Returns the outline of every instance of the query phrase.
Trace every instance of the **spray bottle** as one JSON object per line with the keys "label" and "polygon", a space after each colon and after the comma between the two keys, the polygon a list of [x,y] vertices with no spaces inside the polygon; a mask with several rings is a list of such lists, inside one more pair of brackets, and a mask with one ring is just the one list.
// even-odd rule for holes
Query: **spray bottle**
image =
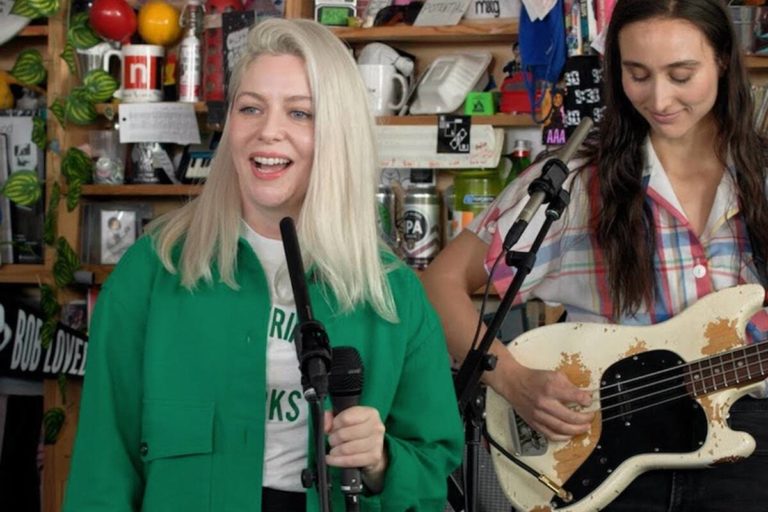
{"label": "spray bottle", "polygon": [[179,47],[179,102],[199,102],[201,97],[202,73],[201,35],[203,28],[203,8],[199,0],[189,0],[182,11],[179,21],[180,26],[186,30]]}

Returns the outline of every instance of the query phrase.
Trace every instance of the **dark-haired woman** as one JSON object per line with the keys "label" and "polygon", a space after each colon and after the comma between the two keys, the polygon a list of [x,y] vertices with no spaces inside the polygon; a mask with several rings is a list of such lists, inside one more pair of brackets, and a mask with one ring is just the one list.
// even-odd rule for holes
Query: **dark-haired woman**
{"label": "dark-haired woman", "polygon": [[[654,324],[669,319],[712,292],[746,283],[765,284],[768,225],[765,141],[753,130],[753,106],[745,68],[726,3],[718,0],[618,0],[608,29],[604,55],[605,113],[567,181],[572,200],[562,219],[554,224],[516,301],[521,302],[533,297],[565,305],[569,320],[637,325]],[[745,461],[718,466],[715,470],[654,471],[641,476],[607,509],[612,510],[767,511],[768,505],[768,459],[760,454],[768,445],[768,403],[748,396],[731,408],[731,427],[747,430],[757,438],[757,451]],[[478,317],[470,295],[485,283],[490,269],[501,250],[501,241],[527,201],[527,186],[542,170],[535,164],[499,196],[496,201],[440,254],[423,276],[429,295],[441,316],[453,357],[463,359],[472,341]],[[562,373],[524,367],[497,341],[491,350],[500,358],[495,371],[486,373],[487,384],[506,399],[529,424],[550,439],[561,441],[590,430],[592,394],[573,385]],[[491,278],[498,292],[504,294],[515,270],[501,265]],[[525,251],[532,243],[544,214],[542,208],[515,248]],[[753,318],[747,330],[751,340],[758,340],[768,324],[762,311]]]}

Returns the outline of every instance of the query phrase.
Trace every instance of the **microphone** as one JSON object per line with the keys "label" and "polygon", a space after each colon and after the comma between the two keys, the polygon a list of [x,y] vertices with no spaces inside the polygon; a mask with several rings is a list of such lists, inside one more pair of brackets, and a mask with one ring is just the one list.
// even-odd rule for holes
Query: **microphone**
{"label": "microphone", "polygon": [[285,255],[296,307],[298,322],[294,330],[294,341],[302,377],[302,385],[305,397],[309,400],[321,400],[328,394],[328,374],[331,361],[330,346],[326,331],[319,321],[314,320],[312,312],[299,244],[293,220],[289,217],[284,217],[280,222],[280,228]]}
{"label": "microphone", "polygon": [[[334,415],[338,414],[350,407],[358,405],[363,384],[363,367],[359,352],[354,348],[345,346],[332,348],[332,361],[330,377],[330,394]],[[359,468],[341,468],[341,483],[340,488],[345,497],[346,507],[347,512],[359,511],[359,496],[363,491],[361,473]]]}
{"label": "microphone", "polygon": [[513,245],[517,242],[530,221],[543,203],[551,200],[556,197],[570,171],[567,165],[586,138],[594,124],[591,118],[584,117],[565,145],[559,150],[544,164],[541,176],[533,181],[529,186],[528,191],[530,198],[505,237],[503,244],[504,251],[510,251]]}

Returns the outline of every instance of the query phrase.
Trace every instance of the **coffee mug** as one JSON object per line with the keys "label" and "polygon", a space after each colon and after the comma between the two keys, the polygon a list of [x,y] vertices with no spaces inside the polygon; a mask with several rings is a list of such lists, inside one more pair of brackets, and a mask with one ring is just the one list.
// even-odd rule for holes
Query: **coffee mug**
{"label": "coffee mug", "polygon": [[121,88],[113,94],[124,102],[157,102],[163,100],[163,66],[164,48],[158,45],[136,44],[123,45],[122,50],[110,50],[104,53],[103,69],[108,72],[110,59],[115,56],[121,60]]}
{"label": "coffee mug", "polygon": [[[385,64],[358,64],[358,68],[368,93],[369,105],[371,110],[374,115],[379,116],[392,115],[397,110],[403,107],[407,98],[408,85],[406,79],[402,75],[398,73],[393,65]],[[400,87],[399,100],[395,103],[395,83],[398,83]]]}

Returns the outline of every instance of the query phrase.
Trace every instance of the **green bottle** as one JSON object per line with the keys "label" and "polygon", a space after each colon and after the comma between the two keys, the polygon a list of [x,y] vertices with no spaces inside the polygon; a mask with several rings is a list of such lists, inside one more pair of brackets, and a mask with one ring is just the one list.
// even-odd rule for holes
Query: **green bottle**
{"label": "green bottle", "polygon": [[531,164],[531,141],[519,139],[515,141],[511,155],[512,166],[505,180],[505,187],[509,185],[515,178]]}

